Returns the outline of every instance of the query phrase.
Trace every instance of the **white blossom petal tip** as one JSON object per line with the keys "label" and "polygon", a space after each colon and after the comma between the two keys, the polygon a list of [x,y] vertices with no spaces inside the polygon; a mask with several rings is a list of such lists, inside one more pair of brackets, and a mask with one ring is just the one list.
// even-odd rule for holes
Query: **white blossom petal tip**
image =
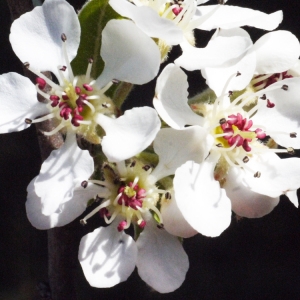
{"label": "white blossom petal tip", "polygon": [[52,71],[57,77],[58,73],[58,65],[66,65],[63,44],[61,37],[63,33],[67,38],[67,46],[65,50],[70,61],[76,56],[79,44],[81,31],[79,21],[74,9],[67,1],[61,0],[46,0],[42,6],[37,6],[30,12],[24,14],[19,18],[13,22],[11,29],[10,40],[13,50],[22,62],[29,62],[32,68],[41,71]]}
{"label": "white blossom petal tip", "polygon": [[192,161],[189,161],[176,170],[175,175],[174,182],[175,198],[179,209],[189,224],[200,233],[204,235],[213,237],[218,236],[228,227],[231,221],[231,204],[230,200],[226,195],[225,190],[221,188],[219,182],[214,179],[213,172],[215,165],[215,163],[208,161],[198,164]]}
{"label": "white blossom petal tip", "polygon": [[137,265],[139,275],[145,282],[157,291],[161,293],[169,293],[179,288],[185,279],[189,266],[188,257],[177,237],[173,236],[163,229],[159,229],[154,222],[148,222],[144,230],[140,235],[136,243],[138,248]]}
{"label": "white blossom petal tip", "polygon": [[104,71],[96,81],[96,85],[101,88],[113,79],[128,82],[135,84],[145,84],[154,78],[158,72],[160,64],[160,52],[154,41],[135,26],[133,22],[128,20],[110,20],[105,27],[102,33],[102,37],[101,56],[105,63]]}
{"label": "white blossom petal tip", "polygon": [[109,161],[114,162],[118,162],[129,158],[135,156],[151,144],[160,128],[161,123],[155,110],[149,107],[143,107],[139,108],[135,108],[126,111],[124,115],[116,119],[113,119],[103,115],[98,115],[97,120],[98,124],[105,130],[106,134],[102,141],[102,148]]}
{"label": "white blossom petal tip", "polygon": [[77,145],[75,134],[69,133],[63,146],[57,150],[53,150],[48,158],[43,163],[39,174],[34,183],[36,195],[41,198],[42,206],[42,213],[48,216],[56,212],[62,203],[66,202],[72,199],[77,182],[81,183],[84,180],[88,179],[92,174],[94,170],[94,165],[92,157],[89,155],[88,151],[82,151]]}
{"label": "white blossom petal tip", "polygon": [[79,248],[79,255],[78,257],[85,276],[91,286],[100,288],[111,287],[127,279],[134,270],[137,257],[137,249],[136,244],[132,238],[123,232],[118,232],[115,226],[112,225],[104,228],[103,227],[96,229],[92,232],[84,236],[81,240]]}

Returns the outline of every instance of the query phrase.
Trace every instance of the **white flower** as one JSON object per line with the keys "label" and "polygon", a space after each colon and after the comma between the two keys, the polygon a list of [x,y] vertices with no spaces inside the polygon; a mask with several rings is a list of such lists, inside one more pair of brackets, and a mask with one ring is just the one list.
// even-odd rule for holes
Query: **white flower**
{"label": "white flower", "polygon": [[[141,278],[154,289],[162,293],[174,291],[183,283],[189,265],[188,259],[178,239],[165,231],[153,218],[152,213],[156,214],[162,223],[162,217],[157,207],[160,193],[169,195],[163,190],[158,189],[155,184],[156,178],[151,174],[152,168],[147,165],[143,165],[137,161],[133,161],[130,165],[126,166],[124,162],[118,163],[116,168],[110,165],[105,165],[103,171],[104,181],[94,180],[89,180],[87,187],[92,183],[105,187],[108,191],[99,192],[96,197],[102,199],[101,204],[80,221],[85,224],[88,218],[99,212],[110,226],[98,229],[82,238],[79,249],[79,259],[86,277],[91,285],[97,287],[109,287],[126,280],[132,272],[136,264]],[[123,232],[132,224],[143,230],[135,242],[131,237]]]}
{"label": "white flower", "polygon": [[[248,85],[252,78],[261,75],[268,75],[264,78],[267,78],[275,73],[280,73],[286,71],[295,66],[300,54],[300,47],[298,39],[291,32],[281,30],[268,33],[264,35],[253,44],[249,34],[244,30],[240,28],[225,30],[220,30],[211,40],[205,48],[195,48],[186,43],[183,48],[184,50],[183,55],[176,60],[176,64],[188,70],[192,70],[201,69],[202,74],[210,88],[213,89],[217,96],[220,96],[227,79],[234,73],[238,71],[241,75],[231,80],[228,89],[231,90],[242,90]],[[255,79],[254,84],[259,81]]]}
{"label": "white flower", "polygon": [[[171,64],[164,69],[158,80],[154,105],[165,122],[174,128],[183,129],[186,124],[190,124],[194,127],[202,126],[213,140],[209,155],[203,162],[198,163],[192,158],[176,170],[174,181],[175,198],[178,206],[186,220],[198,231],[212,236],[217,235],[229,225],[230,206],[227,196],[231,201],[233,210],[239,215],[249,217],[260,217],[270,212],[277,204],[281,193],[291,197],[295,204],[295,191],[300,187],[300,158],[280,159],[275,153],[294,153],[293,148],[300,148],[300,127],[298,122],[300,82],[299,78],[289,78],[273,84],[255,93],[244,94],[230,102],[226,85],[221,96],[217,98],[214,104],[203,104],[198,106],[198,113],[203,116],[194,114],[188,107],[186,93],[188,85],[183,70]],[[269,136],[285,149],[270,149],[263,139]],[[256,97],[257,101],[247,111],[242,108]],[[206,225],[210,222],[218,224],[218,228],[210,228]],[[207,222],[201,222],[200,215],[207,218]],[[197,140],[200,144],[206,141]]]}
{"label": "white flower", "polygon": [[[29,194],[38,199],[42,206],[41,211],[47,217],[58,212],[63,204],[73,197],[73,193],[76,188],[75,182],[80,172],[86,178],[92,174],[93,160],[86,151],[82,152],[77,146],[75,134],[81,135],[92,143],[98,143],[102,140],[96,133],[96,126],[102,122],[107,123],[104,118],[115,117],[115,110],[112,101],[103,94],[112,84],[113,79],[128,81],[135,83],[145,83],[154,77],[158,70],[160,62],[160,54],[154,42],[137,28],[131,21],[123,20],[113,20],[109,22],[102,32],[102,40],[101,55],[105,63],[105,67],[100,77],[95,80],[90,77],[92,61],[89,62],[86,74],[81,76],[74,76],[70,63],[77,53],[80,39],[80,25],[75,11],[65,0],[46,0],[43,5],[23,15],[12,24],[10,39],[14,51],[30,70],[38,76],[36,87],[28,79],[15,73],[11,73],[0,76],[0,95],[2,108],[0,114],[0,133],[23,130],[30,124],[54,118],[58,120],[58,124],[51,132],[44,132],[45,135],[51,135],[62,129],[68,135],[64,146],[60,149],[52,152],[49,158],[43,163],[40,175],[35,178],[29,187]],[[155,111],[147,106],[132,111],[122,118],[123,126],[127,128],[129,132],[122,131],[124,139],[129,142],[128,151],[138,152],[146,148],[153,139],[160,127],[160,122]],[[103,151],[108,154],[111,150],[111,145],[115,146],[120,141],[118,136],[113,133],[107,137],[111,141],[103,146]],[[55,83],[42,74],[41,71],[51,71],[56,77],[59,83]],[[122,160],[123,153],[122,146],[114,149],[115,160]],[[37,101],[37,92],[48,100],[46,104]],[[81,169],[81,164],[86,164],[87,172],[83,173]],[[137,126],[141,129],[136,136],[133,126]],[[138,51],[141,44],[145,51]],[[50,86],[51,90],[47,91],[46,83]],[[35,189],[35,195],[30,189]],[[41,114],[46,116],[38,118]],[[47,200],[54,198],[52,202]]]}

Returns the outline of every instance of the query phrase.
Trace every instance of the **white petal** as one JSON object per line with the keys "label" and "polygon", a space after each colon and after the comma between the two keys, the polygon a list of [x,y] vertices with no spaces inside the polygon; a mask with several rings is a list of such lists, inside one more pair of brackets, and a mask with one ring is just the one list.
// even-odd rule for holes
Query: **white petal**
{"label": "white petal", "polygon": [[201,125],[203,122],[203,118],[194,113],[187,103],[188,92],[187,91],[188,87],[187,78],[186,74],[177,66],[173,64],[168,64],[170,65],[166,66],[160,75],[157,80],[156,90],[156,94],[154,99],[153,104],[155,108],[158,112],[161,118],[170,126],[176,129],[184,128],[185,125]]}
{"label": "white petal", "polygon": [[134,270],[137,256],[137,248],[135,242],[131,237],[123,232],[118,232],[114,222],[112,225],[104,228],[103,227],[96,229],[92,232],[84,236],[81,240],[79,248],[79,255],[78,257],[85,276],[91,286],[100,288],[107,287],[111,287],[127,279]]}
{"label": "white petal", "polygon": [[13,22],[11,29],[10,40],[13,50],[22,62],[29,62],[32,68],[41,71],[52,71],[58,78],[58,66],[67,65],[62,50],[62,45],[61,34],[64,33],[67,37],[66,45],[69,62],[76,56],[80,38],[80,25],[76,14],[73,7],[65,1],[61,0],[46,0],[42,6],[35,7],[32,11],[24,14],[19,18]]}
{"label": "white petal", "polygon": [[[274,13],[268,14],[261,12],[257,10],[253,10],[248,8],[244,8],[237,6],[221,5],[217,11],[205,22],[196,28],[206,30],[210,30],[216,28],[228,29],[233,28],[241,27],[246,25],[266,30],[274,30],[281,22],[283,18],[283,14],[281,10]],[[198,13],[201,15],[209,14],[208,13],[215,8],[215,5],[211,5],[209,6],[202,6],[198,8]]]}
{"label": "white petal", "polygon": [[125,112],[124,115],[116,119],[110,118],[102,114],[99,114],[96,121],[105,130],[106,134],[102,141],[102,148],[109,161],[114,162],[118,162],[129,158],[135,156],[151,144],[160,128],[160,121],[155,110],[149,107],[142,107],[140,108],[134,108]]}
{"label": "white petal", "polygon": [[264,35],[254,44],[253,49],[256,53],[257,59],[256,73],[260,74],[277,73],[286,71],[292,67],[297,63],[300,52],[300,45],[298,39],[290,32],[281,30],[268,33]]}
{"label": "white petal", "polygon": [[224,189],[220,188],[219,182],[214,179],[213,173],[215,164],[209,161],[206,161],[201,164],[189,161],[176,170],[174,181],[175,198],[178,206],[186,220],[190,223],[190,225],[203,235],[214,237],[220,235],[229,225],[231,221],[231,203],[228,197],[227,197]]}
{"label": "white petal", "polygon": [[154,10],[150,7],[144,6],[139,7],[125,0],[110,0],[109,3],[113,8],[117,12],[121,15],[130,19],[134,21],[137,27],[138,27],[149,36],[154,38],[158,38],[163,40],[169,45],[176,45],[180,43],[183,38],[183,34],[182,30],[178,27],[172,21],[162,17]]}
{"label": "white petal", "polygon": [[227,67],[238,62],[252,46],[252,42],[248,34],[246,34],[244,30],[237,28],[235,29],[225,30],[221,30],[217,37],[211,39],[205,48],[197,48],[192,46],[187,42],[180,44],[183,50],[183,54],[177,59],[175,61],[176,64],[190,71],[204,68],[209,67]]}
{"label": "white petal", "polygon": [[[267,153],[259,155],[253,155],[247,163],[247,169],[244,170],[240,168],[234,168],[235,176],[238,176],[245,186],[253,191],[270,197],[275,198],[290,191],[297,190],[300,186],[300,158],[294,158],[280,159],[275,153]],[[259,172],[261,173],[259,178],[254,177],[254,173]]]}
{"label": "white petal", "polygon": [[110,20],[105,27],[102,33],[102,37],[101,56],[105,63],[104,70],[96,82],[96,85],[101,88],[113,79],[129,82],[135,84],[143,84],[148,82],[156,76],[158,72],[160,64],[160,52],[154,41],[133,24],[135,23],[128,20]]}
{"label": "white petal", "polygon": [[295,206],[296,207],[298,208],[299,206],[298,198],[296,189],[295,191],[290,191],[286,193],[286,195],[289,199]]}
{"label": "white petal", "polygon": [[163,221],[164,229],[168,231],[170,234],[181,237],[186,238],[192,237],[193,236],[198,233],[185,219],[179,209],[175,200],[174,192],[170,193],[172,194],[171,199],[166,199],[163,201],[161,201],[161,213]]}
{"label": "white petal", "polygon": [[[228,79],[231,78],[226,87],[227,88],[226,92],[236,90],[243,90],[249,83],[253,77],[255,71],[256,63],[256,54],[250,49],[247,53],[241,60],[234,64],[228,67],[220,68],[205,68],[200,71],[202,75],[206,80],[206,82],[210,88],[214,91],[217,96],[221,96],[224,87],[227,83]],[[236,76],[232,76],[238,72],[242,75]]]}
{"label": "white petal", "polygon": [[[266,89],[262,91],[271,102],[276,105],[272,108],[268,108],[266,101],[258,99],[260,102],[258,111],[252,118],[256,126],[266,130],[266,133],[272,137],[279,145],[286,147],[293,147],[299,149],[300,147],[300,122],[299,115],[300,103],[299,99],[300,91],[300,78],[289,78],[273,84]],[[293,132],[297,133],[297,138],[291,138],[289,134]],[[288,90],[283,90],[282,88],[283,84],[288,86]]]}
{"label": "white petal", "polygon": [[140,277],[149,285],[157,291],[161,293],[168,293],[173,291],[180,287],[184,280],[189,267],[189,263],[187,255],[178,239],[167,232],[163,229],[159,229],[152,222],[148,222],[144,230],[140,235],[136,243],[138,248],[137,266]]}
{"label": "white petal", "polygon": [[101,192],[104,188],[94,185],[88,185],[88,187],[84,189],[81,185],[77,186],[74,191],[73,198],[70,200],[62,204],[57,211],[47,216],[42,213],[42,203],[41,199],[35,192],[34,185],[35,179],[33,179],[29,185],[27,189],[28,194],[26,204],[26,210],[27,216],[31,224],[38,229],[50,229],[50,228],[63,226],[69,223],[79,216],[85,211],[87,204],[88,200],[94,198],[94,196]]}
{"label": "white petal", "polygon": [[88,151],[81,150],[77,145],[75,134],[69,133],[63,146],[57,150],[53,150],[48,158],[44,162],[42,165],[41,170],[34,183],[36,195],[41,198],[42,204],[42,213],[49,216],[50,215],[57,211],[62,203],[66,202],[72,199],[76,183],[80,183],[84,180],[87,180],[92,175],[94,168],[93,158],[89,155]]}
{"label": "white petal", "polygon": [[0,101],[1,105],[0,116],[0,133],[5,133],[22,130],[30,126],[24,122],[26,118],[33,119],[36,117],[49,112],[45,104],[38,102],[37,97],[37,92],[35,87],[29,79],[16,73],[8,73],[0,76]]}
{"label": "white petal", "polygon": [[232,210],[239,216],[250,218],[258,218],[263,216],[269,213],[276,207],[279,202],[279,197],[272,198],[252,191],[244,185],[242,176],[239,177],[238,168],[230,168],[227,176],[226,177],[226,181],[224,185],[225,190],[227,195],[230,199],[232,204]]}
{"label": "white petal", "polygon": [[159,157],[159,163],[151,174],[159,180],[164,177],[175,173],[176,169],[188,160],[192,160],[196,162],[201,163],[208,155],[214,141],[214,138],[203,128],[199,126],[191,126],[181,130],[177,130],[170,128],[166,128],[159,131],[154,141],[154,150]]}

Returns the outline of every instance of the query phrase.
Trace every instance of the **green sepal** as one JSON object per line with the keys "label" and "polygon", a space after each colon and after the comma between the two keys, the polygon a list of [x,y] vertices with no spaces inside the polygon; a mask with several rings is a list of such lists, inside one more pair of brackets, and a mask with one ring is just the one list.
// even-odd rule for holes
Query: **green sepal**
{"label": "green sepal", "polygon": [[83,7],[80,11],[78,16],[81,27],[81,38],[79,47],[78,52],[76,58],[72,62],[72,68],[75,75],[80,75],[85,74],[87,69],[88,61],[91,57],[93,60],[93,64],[91,73],[91,77],[95,79],[100,75],[104,67],[104,63],[100,55],[102,31],[106,25],[109,20],[114,19],[119,19],[123,18],[113,10],[108,3],[108,0],[89,0]]}

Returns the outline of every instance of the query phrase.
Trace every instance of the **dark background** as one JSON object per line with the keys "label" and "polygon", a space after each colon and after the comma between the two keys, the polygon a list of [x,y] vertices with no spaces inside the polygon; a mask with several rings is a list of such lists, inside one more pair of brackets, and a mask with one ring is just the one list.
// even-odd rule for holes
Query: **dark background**
{"label": "dark background", "polygon": [[[111,289],[101,289],[91,288],[85,280],[76,257],[80,237],[98,224],[92,220],[90,227],[83,228],[76,219],[75,226],[76,243],[70,246],[70,255],[74,255],[74,265],[70,273],[76,283],[78,299],[220,299],[300,299],[300,212],[286,198],[282,198],[279,205],[268,216],[258,219],[233,219],[230,227],[218,238],[209,238],[198,235],[184,241],[184,246],[189,256],[190,266],[186,280],[180,289],[173,293],[162,295],[153,291],[141,280],[136,272],[125,282]],[[31,179],[38,174],[41,160],[34,126],[22,132],[0,135],[0,205],[1,209],[0,226],[0,299],[9,300],[34,300],[46,298],[48,294],[47,283],[47,232],[34,229],[27,220],[24,205],[26,198],[26,188]],[[229,4],[255,8],[269,13],[280,9],[284,10],[284,20],[279,29],[290,30],[299,37],[300,33],[299,16],[299,0],[281,0],[239,1],[229,0]],[[5,1],[0,0],[0,41],[0,74],[13,71],[22,73],[22,65],[11,50],[8,38],[11,21],[8,7]],[[136,87],[125,107],[151,105],[155,82],[145,87]],[[190,73],[191,80],[190,96],[204,89],[204,85],[198,71]],[[212,33],[201,32],[198,46],[204,46]],[[265,32],[247,28],[255,40]],[[77,8],[85,1],[68,1]],[[174,49],[172,57],[178,56],[179,50]]]}

